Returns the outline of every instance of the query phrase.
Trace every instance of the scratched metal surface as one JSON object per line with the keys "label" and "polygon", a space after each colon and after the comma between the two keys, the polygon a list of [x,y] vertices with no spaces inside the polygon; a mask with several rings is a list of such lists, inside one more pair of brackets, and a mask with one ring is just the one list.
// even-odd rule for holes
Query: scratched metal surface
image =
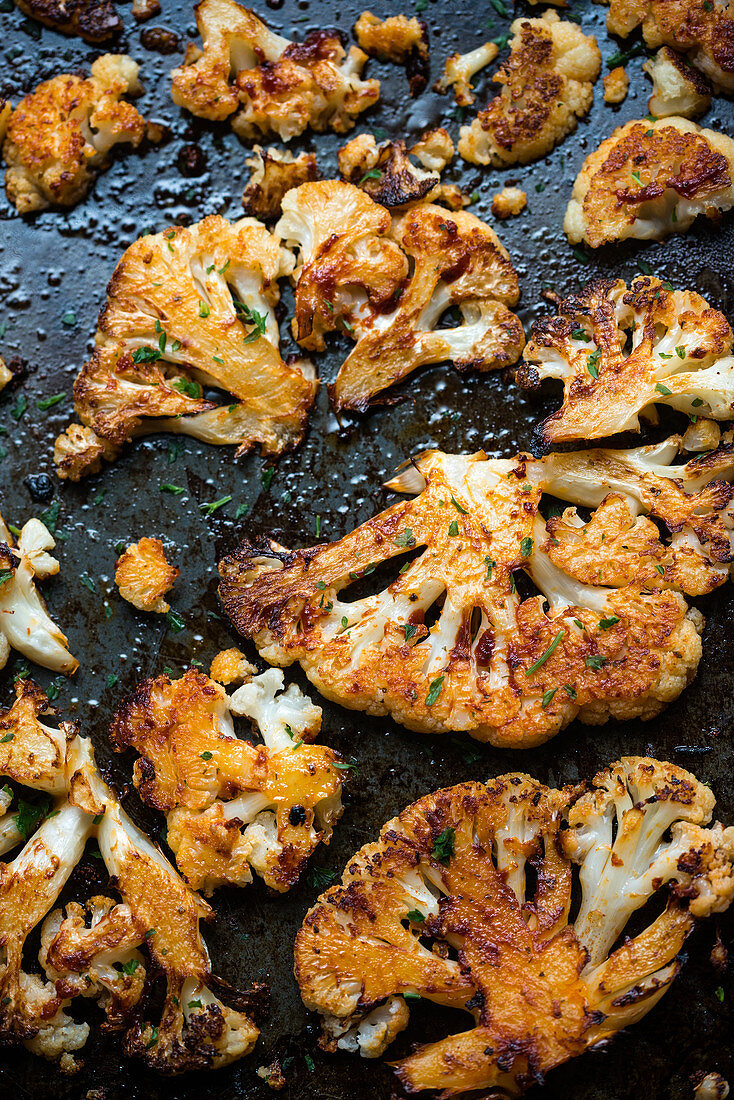
{"label": "scratched metal surface", "polygon": [[[111,758],[106,733],[113,707],[140,677],[210,658],[236,638],[218,614],[215,561],[239,535],[267,533],[294,547],[312,543],[318,515],[324,537],[339,537],[384,505],[383,478],[408,456],[428,446],[506,456],[531,445],[534,424],[554,406],[553,398],[523,395],[502,373],[464,378],[440,366],[408,381],[405,402],[339,427],[322,391],[303,447],[277,462],[270,482],[257,455],[235,462],[230,451],[157,437],[133,446],[115,465],[76,486],[56,482],[51,457],[53,438],[69,419],[71,382],[89,347],[107,281],[121,252],[141,231],[217,212],[237,218],[246,175],[245,149],[230,130],[190,119],[170,102],[167,75],[195,30],[189,1],[163,0],[163,14],[146,25],[178,33],[178,50],[167,57],[145,48],[126,4],[120,8],[126,28],[119,45],[141,62],[145,86],[141,110],[171,127],[169,143],[118,159],[77,209],[24,220],[0,197],[0,353],[24,357],[30,370],[22,389],[0,397],[0,497],[3,516],[16,525],[58,501],[61,574],[44,586],[52,613],[67,632],[82,666],[71,682],[62,682],[57,705],[93,736],[99,759],[121,786],[130,781],[130,759]],[[333,844],[315,856],[316,864],[339,872],[352,853],[409,801],[439,786],[522,768],[549,783],[576,781],[623,753],[650,753],[691,767],[715,789],[724,821],[734,821],[734,691],[733,590],[727,587],[700,604],[707,615],[703,660],[694,685],[654,723],[570,728],[544,748],[513,756],[458,738],[429,738],[324,703],[323,738],[359,764]],[[163,1081],[122,1059],[115,1041],[93,1030],[79,1075],[70,1079],[24,1052],[0,1052],[0,1088],[4,1096],[64,1098],[263,1097],[271,1094],[254,1070],[277,1055],[287,1064],[285,1098],[388,1098],[398,1091],[388,1066],[319,1052],[315,1023],[303,1010],[292,975],[292,944],[297,928],[317,892],[307,878],[286,897],[270,897],[259,882],[245,891],[221,890],[214,899],[216,921],[206,934],[216,969],[237,986],[265,979],[273,985],[271,1013],[254,1056],[215,1074]],[[542,163],[498,173],[458,167],[447,175],[479,192],[474,211],[485,214],[498,183],[518,181],[528,192],[528,210],[498,228],[520,271],[525,322],[541,311],[544,286],[566,294],[594,273],[634,274],[640,260],[678,285],[697,288],[733,318],[734,286],[731,275],[734,223],[700,228],[665,243],[611,249],[581,264],[561,232],[563,210],[581,160],[616,124],[646,114],[648,89],[639,57],[630,62],[631,93],[620,109],[604,106],[599,84],[591,117]],[[703,1070],[734,1074],[731,974],[717,974],[709,963],[713,925],[689,941],[687,967],[669,994],[644,1022],[600,1053],[592,1053],[554,1073],[538,1095],[593,1100],[692,1096],[691,1075]],[[41,28],[0,0],[2,88],[15,100],[42,79],[88,65],[100,50]],[[171,599],[186,627],[173,635],[161,618],[144,616],[119,599],[112,583],[117,543],[144,534],[161,536],[183,573]],[[458,136],[454,104],[430,92],[411,102],[403,71],[371,62],[368,70],[383,80],[383,99],[363,123],[397,138],[440,122]],[[447,54],[506,32],[510,19],[469,0],[429,0],[424,16],[430,26],[433,79]],[[290,0],[266,14],[275,29],[293,37],[332,23],[348,31],[360,9],[352,0],[337,12],[320,0]],[[391,1054],[398,1057],[411,1043],[466,1026],[466,1020],[422,1002]],[[605,59],[619,47],[604,31],[602,9],[576,2],[573,7],[584,28],[597,34]],[[339,138],[308,136],[294,147],[315,148],[325,175],[334,165]],[[183,146],[196,142],[207,160],[202,176],[188,178],[180,169]],[[732,132],[733,107],[717,98],[705,122]],[[124,804],[154,835],[162,823],[145,812],[132,791]],[[342,349],[336,344],[319,362],[323,379],[333,379]],[[9,703],[17,659],[0,676],[0,704]],[[231,494],[232,502],[207,518],[200,505]],[[36,403],[63,390],[66,400],[43,412]],[[479,104],[487,100],[489,73],[478,80]],[[159,491],[163,481],[186,489],[177,497]],[[377,15],[401,10],[401,5],[378,3]],[[733,921],[720,922],[725,942],[731,941]]]}

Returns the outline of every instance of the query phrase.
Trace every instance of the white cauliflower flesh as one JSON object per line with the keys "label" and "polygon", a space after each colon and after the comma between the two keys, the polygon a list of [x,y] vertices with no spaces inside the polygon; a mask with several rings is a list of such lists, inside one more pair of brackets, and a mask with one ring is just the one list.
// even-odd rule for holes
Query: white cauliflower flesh
{"label": "white cauliflower flesh", "polygon": [[734,141],[726,135],[710,129],[702,129],[695,123],[683,118],[671,117],[666,119],[631,121],[618,128],[587,157],[574,183],[573,193],[565,214],[564,229],[571,243],[585,242],[593,248],[624,239],[660,239],[670,234],[687,231],[699,215],[712,219],[734,206]]}
{"label": "white cauliflower flesh", "polygon": [[651,78],[653,85],[653,91],[648,103],[649,112],[656,118],[663,118],[671,116],[694,118],[704,113],[710,107],[712,99],[712,88],[710,82],[697,70],[690,66],[680,54],[667,46],[662,46],[654,57],[643,63],[643,69]]}
{"label": "white cauliflower flesh", "polygon": [[670,283],[648,276],[636,278],[629,288],[620,280],[597,280],[584,287],[579,293],[559,302],[557,314],[536,321],[517,378],[521,386],[534,387],[549,377],[563,382],[563,405],[540,425],[539,434],[544,443],[602,438],[624,431],[640,429],[640,417],[649,418],[652,405],[664,404],[687,414],[696,422],[698,417],[728,421],[734,417],[734,335],[725,316],[694,291],[674,290]]}
{"label": "white cauliflower flesh", "polygon": [[446,60],[442,77],[436,82],[435,90],[441,93],[452,91],[457,105],[464,107],[472,105],[476,99],[473,93],[472,77],[496,59],[499,49],[494,42],[486,42],[481,46],[464,54],[455,53]]}
{"label": "white cauliflower flesh", "polygon": [[[522,774],[509,774],[485,783],[469,782],[425,796],[384,826],[377,842],[365,845],[348,864],[341,882],[324,893],[308,913],[295,940],[295,972],[306,1007],[322,1014],[325,1047],[377,1057],[408,1023],[409,1003],[417,997],[473,1015],[473,1028],[418,1047],[394,1066],[407,1093],[431,1089],[444,1096],[493,1092],[517,1097],[550,1070],[641,1019],[661,998],[679,970],[683,943],[699,919],[728,908],[734,897],[734,828],[709,827],[715,798],[690,772],[646,758],[624,758],[596,776],[586,794],[582,786],[553,790]],[[635,936],[623,936],[631,915],[658,892],[668,899],[664,911]],[[575,922],[568,919],[576,880],[582,899]]]}
{"label": "white cauliflower flesh", "polygon": [[[208,895],[223,884],[246,885],[255,870],[273,890],[286,891],[297,881],[308,859],[319,843],[329,844],[334,824],[341,814],[341,787],[347,765],[330,749],[312,744],[321,726],[321,711],[294,684],[283,690],[283,673],[272,668],[256,676],[241,668],[238,678],[246,681],[228,698],[223,689],[207,676],[190,669],[179,681],[163,676],[141,683],[132,697],[117,710],[110,734],[118,751],[131,746],[141,755],[134,766],[134,781],[144,802],[167,815],[169,844],[188,883]],[[255,723],[264,744],[241,739],[234,732],[233,716],[243,716]]]}
{"label": "white cauliflower flesh", "polygon": [[35,583],[59,572],[59,562],[48,552],[55,547],[55,541],[45,525],[38,519],[31,519],[23,527],[15,545],[8,529],[0,516],[0,669],[7,663],[11,648],[43,667],[69,675],[77,669],[78,663],[68,650],[67,638],[49,616],[42,598]]}
{"label": "white cauliflower flesh", "polygon": [[228,119],[239,136],[249,141],[274,133],[286,142],[309,127],[320,133],[331,129],[340,134],[354,127],[355,117],[379,99],[379,81],[360,79],[367,55],[355,46],[346,51],[343,36],[339,30],[324,29],[313,32],[301,43],[292,42],[270,31],[251,9],[244,8],[232,0],[204,0],[196,6],[196,20],[202,39],[202,51],[190,45],[183,65],[172,72],[172,95],[175,103],[200,117],[219,121]]}
{"label": "white cauliflower flesh", "polygon": [[[285,666],[297,661],[325,697],[374,715],[389,714],[410,729],[437,733],[462,731],[499,746],[531,746],[550,738],[576,717],[594,725],[610,718],[653,717],[693,679],[700,658],[702,617],[688,608],[683,594],[701,595],[725,583],[734,554],[734,452],[730,444],[684,465],[674,464],[682,439],[675,436],[660,445],[626,451],[599,450],[502,460],[427,452],[386,487],[417,496],[397,503],[335,543],[292,552],[275,543],[254,545],[245,540],[220,562],[220,596],[232,623],[270,663]],[[364,576],[384,565],[394,579],[374,594],[359,599],[349,589]],[[544,492],[595,511],[586,522],[573,506],[544,521],[540,501]],[[522,599],[513,576],[527,573],[541,594]],[[672,534],[664,538],[654,520],[660,520]]]}
{"label": "white cauliflower flesh", "polygon": [[472,123],[462,127],[458,150],[463,159],[475,164],[492,165],[525,164],[545,155],[575,129],[578,119],[587,115],[593,100],[593,85],[600,72],[601,56],[594,37],[585,35],[575,23],[560,20],[558,13],[549,10],[539,19],[516,19],[511,26],[510,56],[492,78],[502,89]]}

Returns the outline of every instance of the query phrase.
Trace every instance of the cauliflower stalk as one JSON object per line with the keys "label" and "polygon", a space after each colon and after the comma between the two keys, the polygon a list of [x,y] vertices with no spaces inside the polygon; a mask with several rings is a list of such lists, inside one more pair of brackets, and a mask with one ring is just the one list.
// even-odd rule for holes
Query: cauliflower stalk
{"label": "cauliflower stalk", "polygon": [[[672,765],[645,758],[624,758],[596,776],[589,788],[550,789],[521,774],[506,775],[485,783],[469,782],[425,796],[383,827],[379,840],[364,846],[349,863],[341,881],[322,895],[308,913],[295,941],[295,971],[305,1005],[322,1014],[327,1049],[359,1050],[363,1057],[377,1057],[408,1022],[410,1001],[417,997],[472,1014],[474,1028],[419,1047],[395,1066],[406,1091],[438,1090],[443,1097],[490,1089],[517,1097],[551,1070],[642,1018],[662,997],[680,968],[679,952],[698,919],[727,909],[734,896],[734,828],[710,827],[714,797],[693,775]],[[667,907],[639,933],[612,950],[632,914],[667,886]],[[582,899],[575,922],[568,921],[576,876]]]}
{"label": "cauliflower stalk", "polygon": [[[427,452],[386,487],[418,496],[397,503],[335,543],[291,552],[275,543],[253,545],[246,540],[220,562],[220,595],[230,619],[272,665],[298,662],[325,697],[375,715],[388,714],[412,730],[440,733],[460,730],[498,746],[533,746],[551,737],[576,717],[592,725],[614,718],[653,717],[693,679],[701,653],[702,615],[688,608],[683,595],[709,592],[727,580],[732,553],[734,459],[730,445],[683,465],[673,465],[682,440],[675,436],[660,445],[627,451],[601,450],[501,460]],[[574,507],[544,521],[540,509],[542,492],[596,511],[586,522]],[[384,567],[382,590],[361,597],[352,587],[379,567]],[[523,598],[514,579],[526,573],[542,594]],[[653,522],[659,519],[673,535],[666,541]]]}

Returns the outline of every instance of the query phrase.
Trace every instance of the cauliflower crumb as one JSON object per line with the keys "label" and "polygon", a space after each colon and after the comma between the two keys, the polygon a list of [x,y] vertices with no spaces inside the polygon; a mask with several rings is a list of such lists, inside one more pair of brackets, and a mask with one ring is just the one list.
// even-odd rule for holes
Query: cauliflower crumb
{"label": "cauliflower crumb", "polygon": [[455,53],[446,60],[442,77],[435,83],[435,91],[445,95],[452,87],[455,101],[458,105],[464,107],[472,105],[475,100],[471,79],[479,71],[494,61],[500,51],[494,42],[486,42],[481,46],[464,54]]}
{"label": "cauliflower crumb", "polygon": [[622,66],[617,66],[604,76],[603,80],[604,92],[604,102],[612,104],[618,104],[623,102],[627,95],[629,87],[629,78],[625,70]]}
{"label": "cauliflower crumb", "polygon": [[647,60],[642,67],[652,80],[653,91],[648,103],[649,113],[658,118],[673,116],[693,118],[703,114],[710,107],[712,99],[712,87],[710,81],[700,72],[688,64],[682,55],[667,46],[663,46],[654,57]]}
{"label": "cauliflower crumb", "polygon": [[318,179],[319,175],[315,154],[304,152],[296,156],[289,152],[271,148],[264,150],[258,145],[254,145],[252,156],[244,161],[251,169],[250,179],[243,192],[242,203],[246,213],[263,221],[275,220],[282,212],[281,206],[284,195],[290,190],[306,182]]}
{"label": "cauliflower crumb", "polygon": [[248,681],[257,671],[255,666],[248,662],[240,650],[235,647],[217,653],[210,664],[210,675],[213,680],[226,685],[234,683],[242,683]]}
{"label": "cauliflower crumb", "polygon": [[354,27],[355,36],[362,50],[383,62],[389,62],[406,67],[411,96],[418,96],[426,87],[429,71],[429,55],[428,32],[425,22],[414,16],[410,18],[402,14],[381,20],[369,12],[363,12]]}
{"label": "cauliflower crumb", "polygon": [[129,545],[116,562],[115,581],[122,597],[140,610],[165,614],[171,606],[162,598],[169,591],[180,574],[180,570],[167,562],[162,542],[155,538],[143,537],[136,543]]}
{"label": "cauliflower crumb", "polygon": [[279,1091],[283,1089],[287,1082],[279,1060],[276,1057],[273,1062],[267,1066],[261,1066],[257,1068],[256,1073],[273,1091]]}
{"label": "cauliflower crumb", "polygon": [[520,214],[527,204],[527,196],[525,192],[516,186],[511,187],[506,187],[493,197],[491,205],[492,212],[496,217],[504,219],[516,215]]}

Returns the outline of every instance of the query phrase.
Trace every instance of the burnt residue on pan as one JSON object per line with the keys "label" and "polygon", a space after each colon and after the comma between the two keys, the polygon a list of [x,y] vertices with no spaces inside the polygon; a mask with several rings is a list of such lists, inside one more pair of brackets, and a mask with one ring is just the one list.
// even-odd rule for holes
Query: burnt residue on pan
{"label": "burnt residue on pan", "polygon": [[[57,504],[61,574],[43,587],[82,667],[71,682],[59,681],[58,706],[82,723],[121,789],[130,784],[131,760],[112,757],[106,732],[116,702],[142,677],[202,661],[236,642],[217,604],[215,562],[240,536],[273,535],[288,546],[303,546],[342,535],[385,505],[381,483],[405,458],[429,446],[502,455],[533,446],[533,428],[556,404],[554,397],[522,393],[505,373],[459,376],[450,369],[434,367],[403,384],[402,402],[338,424],[322,390],[302,449],[273,463],[169,436],[132,445],[113,466],[75,486],[56,481],[51,456],[53,440],[71,417],[71,383],[90,346],[107,281],[122,250],[142,232],[216,213],[239,217],[247,151],[227,126],[210,126],[179,111],[170,100],[168,74],[195,33],[192,5],[165,0],[161,14],[140,31],[127,4],[118,6],[125,30],[117,48],[127,50],[142,64],[142,113],[171,127],[168,143],[118,158],[85,201],[68,213],[47,212],[25,222],[0,198],[0,354],[23,357],[29,370],[24,384],[0,397],[0,511],[15,525]],[[317,851],[315,865],[339,873],[350,855],[408,802],[440,785],[522,769],[554,785],[577,781],[622,754],[653,754],[691,768],[716,791],[721,818],[734,823],[734,683],[733,588],[725,588],[700,604],[707,616],[703,659],[696,682],[657,721],[589,728],[576,723],[544,748],[517,754],[493,750],[461,737],[430,738],[324,703],[324,739],[358,764],[346,792],[346,810],[330,848]],[[290,894],[271,898],[259,882],[245,890],[220,890],[214,899],[216,922],[206,933],[217,970],[237,986],[267,980],[272,986],[271,1012],[254,1056],[224,1071],[163,1082],[122,1058],[115,1040],[93,1028],[80,1074],[70,1079],[32,1055],[2,1050],[0,1090],[14,1097],[150,1100],[215,1094],[223,1100],[271,1095],[255,1070],[279,1058],[287,1080],[282,1096],[296,1100],[388,1100],[398,1089],[388,1065],[320,1053],[315,1022],[304,1012],[292,974],[292,943],[304,914],[319,892],[312,872]],[[492,194],[515,181],[528,193],[528,210],[496,227],[518,268],[522,289],[521,316],[526,324],[543,309],[544,288],[567,294],[594,274],[631,276],[641,268],[703,293],[734,321],[734,218],[653,245],[631,244],[594,254],[573,253],[561,230],[563,211],[582,158],[618,123],[647,114],[648,85],[638,56],[629,62],[630,94],[620,108],[605,107],[599,81],[592,113],[560,147],[540,163],[498,171],[456,164],[443,175],[478,193],[472,209],[489,220]],[[689,940],[687,967],[660,1005],[635,1029],[554,1073],[539,1095],[589,1100],[691,1098],[696,1073],[713,1070],[734,1077],[734,982],[710,964],[715,922]],[[87,68],[99,50],[36,25],[2,0],[2,92],[14,100],[54,73]],[[142,615],[120,600],[113,583],[116,546],[145,534],[162,538],[182,575],[169,597],[185,626],[175,633],[164,617]],[[354,129],[413,141],[427,125],[444,124],[457,139],[459,118],[453,101],[430,91],[411,101],[403,70],[370,62],[367,71],[383,80],[382,100]],[[504,4],[419,0],[431,37],[432,81],[446,56],[507,32]],[[363,6],[289,0],[260,8],[276,30],[296,38],[329,24],[349,32]],[[422,1002],[412,1012],[413,1022],[391,1051],[397,1058],[412,1044],[468,1022]],[[605,58],[620,48],[604,31],[604,11],[590,3],[572,4],[583,28],[596,33]],[[323,175],[334,173],[340,137],[306,135],[291,147],[316,151]],[[324,382],[332,381],[349,342],[337,339],[318,364]],[[734,107],[718,97],[704,123],[732,132]],[[156,837],[163,822],[144,810],[132,791],[124,805]],[[14,657],[0,677],[0,703],[7,706],[21,661]],[[478,107],[487,103],[492,67],[477,78]],[[64,391],[67,399],[44,412],[36,402]],[[731,942],[734,920],[720,921],[723,942]],[[233,499],[208,516],[206,505],[227,496]],[[401,10],[395,3],[376,7],[379,16]],[[186,490],[178,496],[160,490],[165,482]],[[284,354],[292,348],[283,317]]]}

